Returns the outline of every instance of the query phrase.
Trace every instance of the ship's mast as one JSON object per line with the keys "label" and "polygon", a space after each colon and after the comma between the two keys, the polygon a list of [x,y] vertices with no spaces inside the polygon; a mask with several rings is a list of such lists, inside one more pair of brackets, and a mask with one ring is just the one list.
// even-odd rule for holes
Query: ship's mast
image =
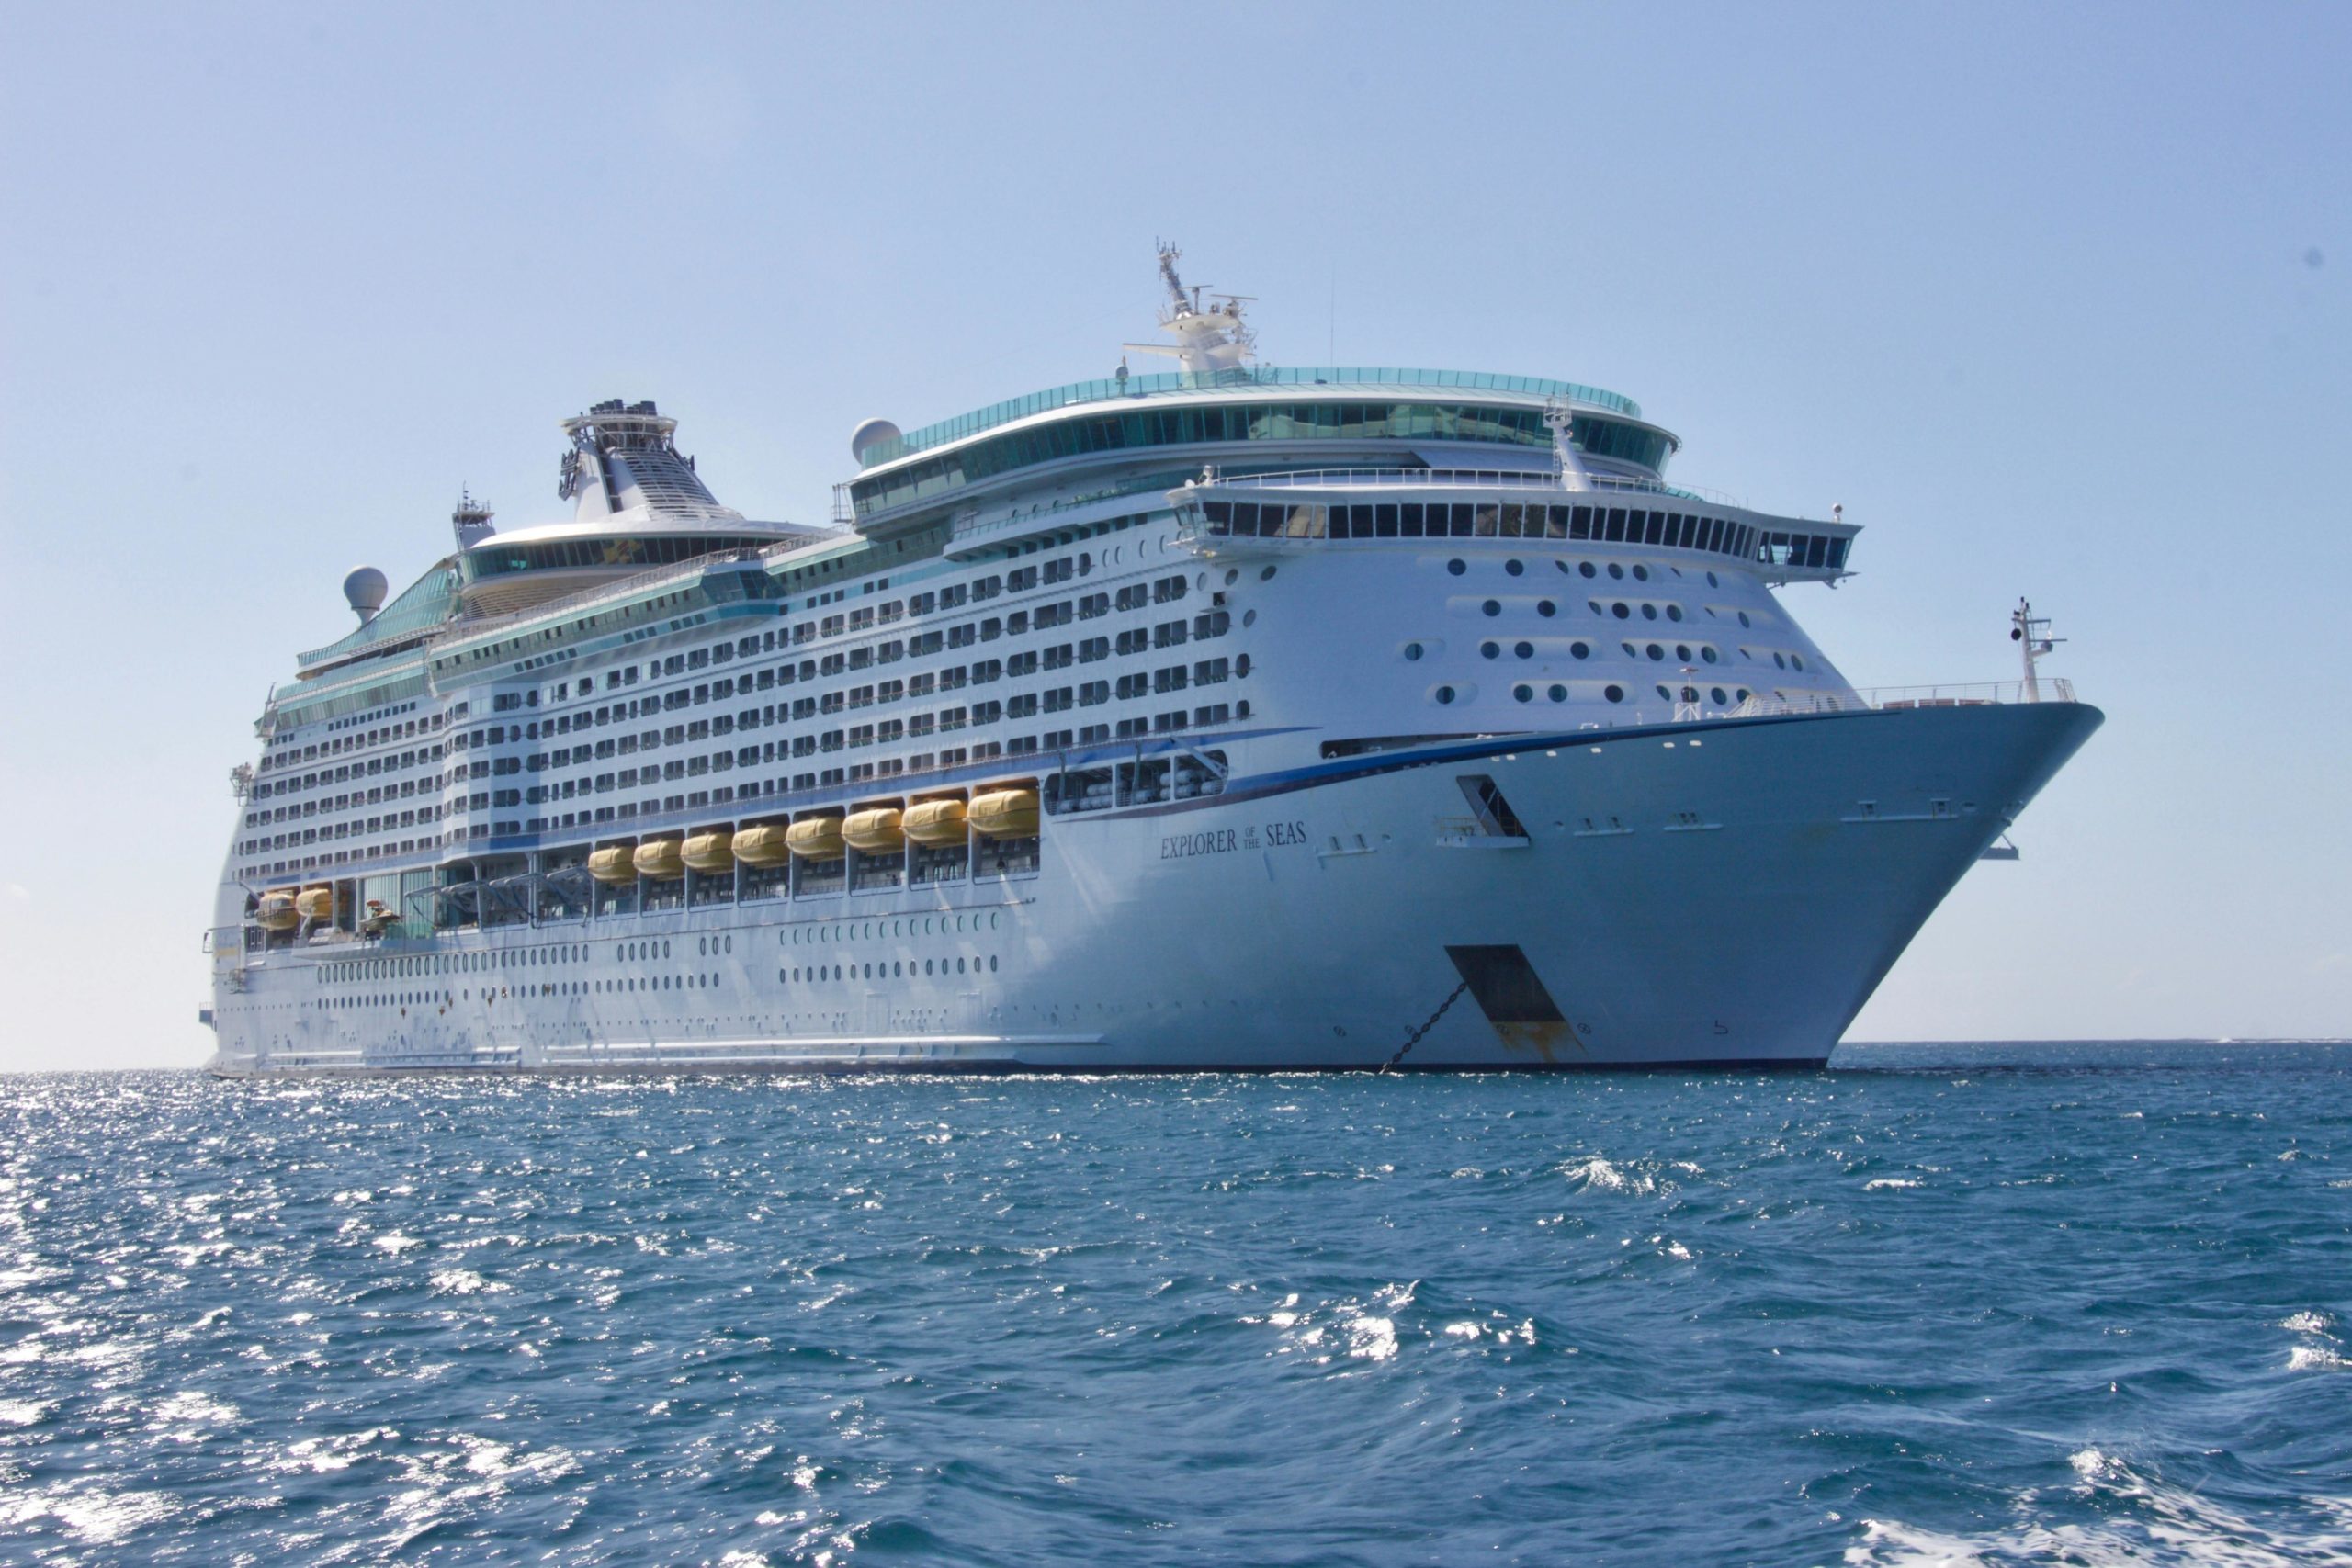
{"label": "ship's mast", "polygon": [[1185,286],[1177,271],[1180,249],[1164,242],[1159,245],[1159,273],[1170,301],[1159,313],[1159,325],[1178,340],[1173,344],[1125,344],[1121,346],[1129,351],[1176,357],[1186,374],[1209,375],[1239,367],[1255,355],[1255,333],[1243,323],[1242,305],[1253,297],[1205,294],[1202,286]]}
{"label": "ship's mast", "polygon": [[2050,653],[2062,639],[2050,637],[2048,633],[2051,623],[2048,617],[2033,617],[2029,601],[2021,598],[2018,607],[2012,614],[2012,639],[2018,644],[2022,661],[2022,700],[2029,703],[2040,702],[2037,666],[2040,658]]}

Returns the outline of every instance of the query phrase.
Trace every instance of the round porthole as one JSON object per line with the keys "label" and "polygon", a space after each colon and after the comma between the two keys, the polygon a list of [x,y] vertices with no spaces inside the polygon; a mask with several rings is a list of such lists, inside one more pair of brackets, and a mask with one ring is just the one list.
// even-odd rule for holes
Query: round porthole
{"label": "round porthole", "polygon": [[1717,575],[1714,571],[1710,570],[1705,573],[1707,582],[1711,588],[1720,586]]}
{"label": "round porthole", "polygon": [[1538,601],[1536,607],[1540,616],[1545,618],[1553,618],[1556,613],[1556,605],[1553,601],[1547,600]]}
{"label": "round porthole", "polygon": [[1482,657],[1491,660],[1499,657],[1500,646],[1498,642],[1489,640],[1481,643],[1479,650]]}
{"label": "round porthole", "polygon": [[1513,687],[1513,695],[1516,701],[1523,704],[1532,701],[1534,694],[1533,689],[1530,684],[1521,683]]}
{"label": "round porthole", "polygon": [[1645,566],[1637,563],[1632,569],[1633,576],[1639,581],[1647,581],[1650,575]]}
{"label": "round porthole", "polygon": [[1564,684],[1553,684],[1548,689],[1549,699],[1555,704],[1566,702],[1568,696],[1568,690]]}
{"label": "round porthole", "polygon": [[1660,684],[1655,688],[1660,698],[1664,700],[1672,701],[1672,695],[1668,686]]}
{"label": "round porthole", "polygon": [[1513,650],[1516,657],[1522,660],[1532,659],[1534,655],[1534,647],[1530,641],[1520,641],[1514,645]]}
{"label": "round porthole", "polygon": [[1718,655],[1716,649],[1711,646],[1702,646],[1700,650],[1701,656],[1704,662],[1713,663],[1718,661]]}
{"label": "round porthole", "polygon": [[1623,702],[1624,691],[1620,685],[1611,684],[1605,687],[1603,694],[1606,700],[1613,704]]}
{"label": "round porthole", "polygon": [[1744,628],[1751,625],[1750,618],[1747,613],[1740,610],[1737,614],[1738,622]]}
{"label": "round porthole", "polygon": [[1501,607],[1498,601],[1488,599],[1482,604],[1482,613],[1488,617],[1494,617],[1499,615]]}
{"label": "round porthole", "polygon": [[1459,558],[1449,559],[1447,566],[1447,570],[1451,575],[1461,576],[1466,571],[1466,562]]}
{"label": "round porthole", "polygon": [[1643,617],[1647,620],[1655,621],[1657,617],[1657,608],[1655,604],[1645,603],[1641,607]]}
{"label": "round porthole", "polygon": [[1683,613],[1681,608],[1679,604],[1669,604],[1667,607],[1667,614],[1669,620],[1679,622],[1683,619]]}
{"label": "round porthole", "polygon": [[1612,614],[1619,619],[1629,619],[1631,615],[1630,606],[1623,602],[1617,602],[1611,605]]}
{"label": "round porthole", "polygon": [[1786,668],[1786,661],[1782,655],[1776,650],[1773,655],[1773,660],[1777,668]]}
{"label": "round porthole", "polygon": [[1662,661],[1664,657],[1664,649],[1658,644],[1649,644],[1646,650],[1648,658],[1654,661]]}
{"label": "round porthole", "polygon": [[1719,686],[1711,689],[1711,696],[1713,703],[1719,706],[1726,705],[1728,700],[1724,690]]}
{"label": "round porthole", "polygon": [[1676,651],[1678,661],[1686,664],[1690,662],[1692,657],[1690,648],[1684,645],[1677,645]]}
{"label": "round porthole", "polygon": [[1237,582],[1239,575],[1238,569],[1228,569],[1226,573],[1224,581],[1227,586],[1232,586]]}
{"label": "round porthole", "polygon": [[1415,661],[1422,658],[1425,650],[1423,645],[1417,641],[1404,645],[1403,655],[1408,661]]}
{"label": "round porthole", "polygon": [[1450,685],[1442,685],[1434,689],[1432,695],[1435,701],[1441,705],[1451,705],[1455,699],[1456,694],[1455,688]]}
{"label": "round porthole", "polygon": [[1589,560],[1586,560],[1579,563],[1578,569],[1582,576],[1588,579],[1593,578],[1597,575],[1595,564]]}
{"label": "round porthole", "polygon": [[1639,653],[1635,646],[1629,641],[1621,643],[1621,647],[1626,658],[1639,658]]}
{"label": "round porthole", "polygon": [[1801,654],[1792,654],[1790,659],[1794,669],[1802,671],[1804,668],[1804,664]]}
{"label": "round porthole", "polygon": [[1570,648],[1571,656],[1580,660],[1588,659],[1591,651],[1588,643],[1580,640],[1571,643]]}
{"label": "round porthole", "polygon": [[1269,565],[1261,569],[1260,576],[1261,581],[1270,581],[1276,576],[1277,569],[1274,565]]}
{"label": "round porthole", "polygon": [[1625,571],[1620,563],[1611,562],[1607,569],[1610,576],[1613,579],[1623,580]]}
{"label": "round porthole", "polygon": [[1242,618],[1242,624],[1245,628],[1253,626],[1258,617],[1258,612],[1254,609],[1246,610]]}
{"label": "round porthole", "polygon": [[1250,655],[1246,654],[1238,655],[1235,664],[1235,671],[1238,677],[1246,678],[1250,672],[1252,666]]}
{"label": "round porthole", "polygon": [[1513,558],[1506,561],[1505,568],[1507,574],[1516,576],[1523,575],[1524,566],[1521,560]]}

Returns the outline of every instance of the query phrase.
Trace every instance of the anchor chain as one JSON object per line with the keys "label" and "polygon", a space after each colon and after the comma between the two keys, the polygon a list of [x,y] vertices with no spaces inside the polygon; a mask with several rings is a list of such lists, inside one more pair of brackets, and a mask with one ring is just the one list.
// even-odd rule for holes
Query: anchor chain
{"label": "anchor chain", "polygon": [[1396,1066],[1409,1051],[1433,1028],[1443,1015],[1468,988],[1468,981],[1464,978],[1419,1027],[1412,1032],[1405,1042],[1388,1060],[1376,1070],[1376,1074],[1385,1074]]}

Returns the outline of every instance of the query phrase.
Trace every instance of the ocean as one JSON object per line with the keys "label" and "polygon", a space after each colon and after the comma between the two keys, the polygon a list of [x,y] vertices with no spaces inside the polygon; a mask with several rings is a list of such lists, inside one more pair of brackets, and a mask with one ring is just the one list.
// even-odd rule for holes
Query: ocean
{"label": "ocean", "polygon": [[2277,1564],[2352,1560],[2352,1045],[2208,1043],[1846,1047],[1826,1072],[1492,1077],[1265,1077],[225,1082],[165,1073],[0,1077],[0,1562],[168,1563]]}

